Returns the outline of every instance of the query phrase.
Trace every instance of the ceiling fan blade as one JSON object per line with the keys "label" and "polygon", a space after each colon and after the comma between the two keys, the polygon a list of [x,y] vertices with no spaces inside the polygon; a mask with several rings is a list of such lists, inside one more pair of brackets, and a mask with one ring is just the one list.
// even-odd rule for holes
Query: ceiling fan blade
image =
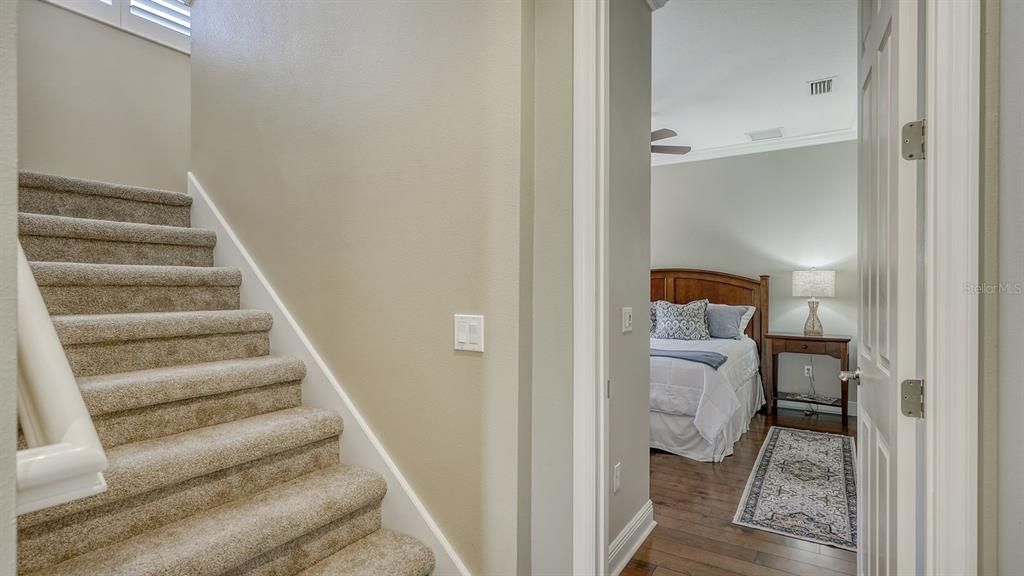
{"label": "ceiling fan blade", "polygon": [[677,134],[676,132],[670,129],[660,129],[651,132],[651,140],[652,142],[676,136]]}
{"label": "ceiling fan blade", "polygon": [[651,145],[651,153],[683,155],[691,151],[691,146],[678,146],[656,145]]}

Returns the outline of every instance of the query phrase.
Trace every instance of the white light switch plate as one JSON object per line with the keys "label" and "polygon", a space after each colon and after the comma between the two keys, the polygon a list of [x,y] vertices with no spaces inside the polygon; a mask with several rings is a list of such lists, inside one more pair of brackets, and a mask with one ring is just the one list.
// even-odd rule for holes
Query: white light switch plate
{"label": "white light switch plate", "polygon": [[480,315],[466,315],[456,314],[454,317],[454,350],[484,352],[484,316]]}
{"label": "white light switch plate", "polygon": [[632,332],[633,328],[633,311],[632,307],[622,307],[622,333]]}

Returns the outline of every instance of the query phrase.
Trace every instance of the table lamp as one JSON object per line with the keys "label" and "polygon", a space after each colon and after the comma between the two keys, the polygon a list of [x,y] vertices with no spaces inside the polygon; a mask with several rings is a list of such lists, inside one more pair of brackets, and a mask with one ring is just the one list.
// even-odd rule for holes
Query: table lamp
{"label": "table lamp", "polygon": [[792,272],[792,297],[808,297],[809,314],[804,327],[804,336],[822,336],[823,328],[817,313],[819,302],[818,297],[835,297],[835,270],[796,270]]}

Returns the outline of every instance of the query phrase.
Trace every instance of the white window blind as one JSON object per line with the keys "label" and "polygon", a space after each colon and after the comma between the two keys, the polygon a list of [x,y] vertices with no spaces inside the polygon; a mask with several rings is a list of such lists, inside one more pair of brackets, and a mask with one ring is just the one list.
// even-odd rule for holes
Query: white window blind
{"label": "white window blind", "polygon": [[187,36],[191,36],[191,26],[190,7],[186,2],[179,0],[129,0],[129,11],[131,15],[136,16]]}
{"label": "white window blind", "polygon": [[191,0],[44,0],[50,3],[118,28],[133,34],[186,53],[190,53],[191,23]]}

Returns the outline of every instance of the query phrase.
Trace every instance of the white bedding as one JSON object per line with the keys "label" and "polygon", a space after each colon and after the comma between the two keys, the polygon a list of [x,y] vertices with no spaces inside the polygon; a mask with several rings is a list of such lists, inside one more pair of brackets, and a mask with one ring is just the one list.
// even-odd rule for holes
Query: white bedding
{"label": "white bedding", "polygon": [[756,344],[752,339],[717,339],[697,341],[650,339],[651,348],[666,350],[689,350],[712,351],[725,355],[729,360],[717,370],[703,364],[674,358],[650,357],[651,374],[650,411],[669,416],[692,417],[693,426],[705,442],[712,447],[714,453],[724,453],[726,443],[731,452],[731,443],[726,441],[731,423],[742,413],[749,420],[752,404],[761,404],[748,398],[753,387],[747,386],[751,381],[758,382],[759,359]]}

